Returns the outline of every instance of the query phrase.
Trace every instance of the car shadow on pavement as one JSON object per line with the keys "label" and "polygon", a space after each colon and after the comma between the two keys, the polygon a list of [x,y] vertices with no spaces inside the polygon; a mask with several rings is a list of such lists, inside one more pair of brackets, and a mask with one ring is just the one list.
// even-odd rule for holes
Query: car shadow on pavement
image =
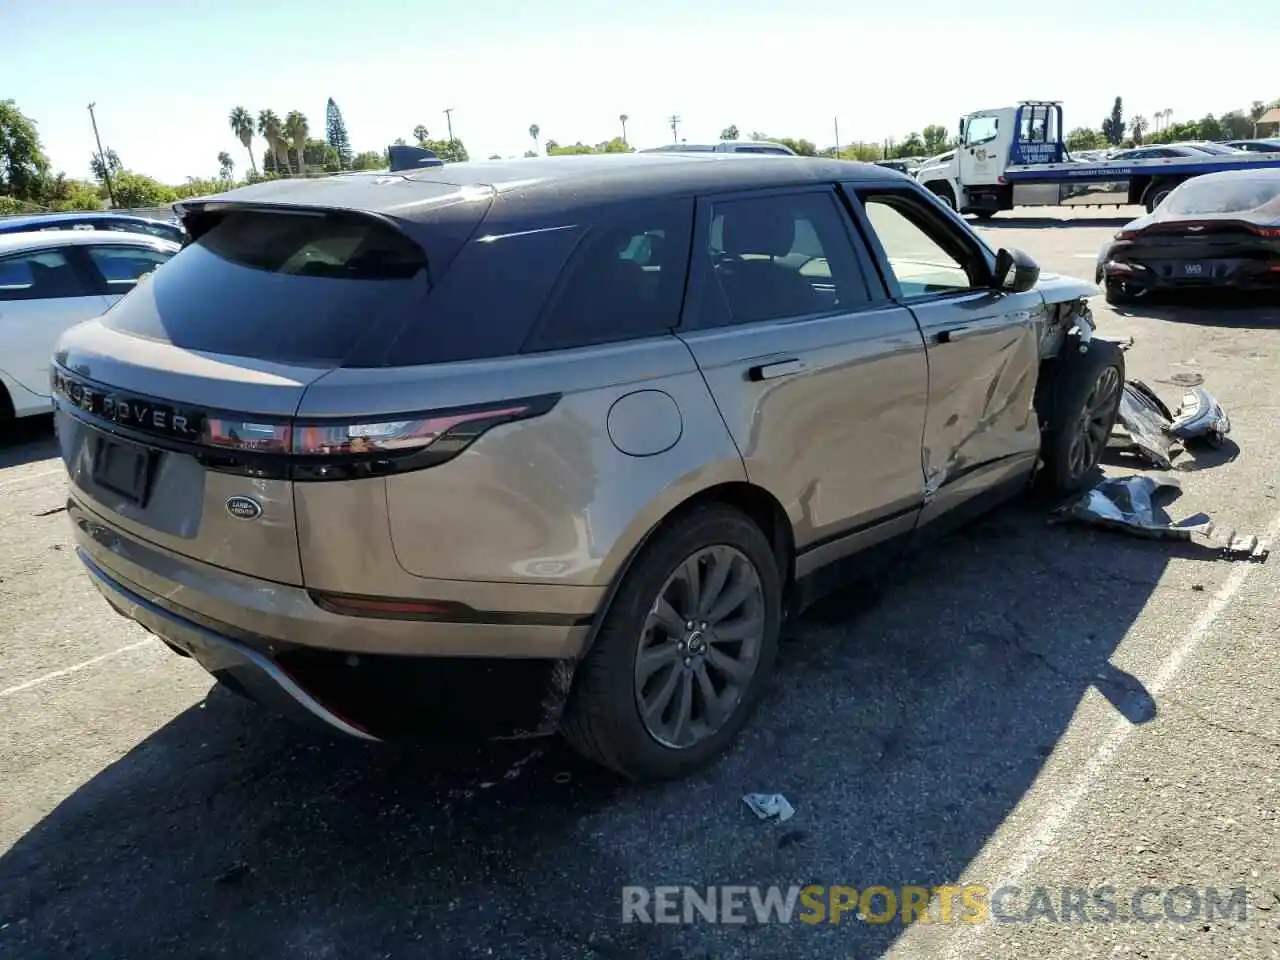
{"label": "car shadow on pavement", "polygon": [[[715,766],[680,783],[634,787],[576,759],[558,741],[388,748],[318,738],[217,689],[74,791],[0,859],[0,951],[13,956],[234,956],[633,957],[877,956],[902,933],[899,923],[868,924],[847,913],[840,924],[671,924],[621,923],[624,885],[851,885],[937,885],[957,879],[1027,792],[1091,690],[1134,725],[1151,721],[1157,706],[1138,680],[1109,663],[1113,652],[1156,593],[1170,547],[1089,529],[1048,526],[1043,511],[1026,502],[979,521],[865,583],[832,597],[787,629],[775,682],[734,749]],[[741,802],[746,792],[783,792],[798,812],[788,823],[759,822]]]}
{"label": "car shadow on pavement", "polygon": [[1137,304],[1113,307],[1114,312],[1123,317],[1135,317],[1202,326],[1244,329],[1253,328],[1280,329],[1280,305],[1274,296],[1268,298],[1255,295],[1231,294],[1218,290],[1195,295],[1166,296]]}
{"label": "car shadow on pavement", "polygon": [[1010,217],[999,215],[986,221],[970,220],[971,225],[981,229],[1032,229],[1111,228],[1118,229],[1133,221],[1134,217],[1096,218],[1081,218],[1033,217],[1022,216]]}
{"label": "car shadow on pavement", "polygon": [[59,456],[57,442],[53,433],[51,416],[23,417],[0,428],[0,469],[22,465]]}

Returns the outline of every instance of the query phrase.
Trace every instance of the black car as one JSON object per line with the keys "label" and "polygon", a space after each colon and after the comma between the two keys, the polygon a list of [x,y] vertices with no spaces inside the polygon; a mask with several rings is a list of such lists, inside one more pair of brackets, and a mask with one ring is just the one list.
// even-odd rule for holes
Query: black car
{"label": "black car", "polygon": [[1270,153],[1280,153],[1280,139],[1255,139],[1253,140],[1243,140],[1229,141],[1224,145],[1234,149],[1247,152]]}
{"label": "black car", "polygon": [[0,218],[0,234],[49,230],[106,230],[150,235],[181,244],[185,239],[185,233],[179,224],[136,215],[102,212],[67,212],[59,213],[27,215]]}
{"label": "black car", "polygon": [[1158,291],[1210,287],[1280,291],[1280,168],[1220,172],[1196,177],[1177,187],[1153,212],[1127,225],[1099,254],[1095,279],[1104,286],[1108,303],[1126,303]]}

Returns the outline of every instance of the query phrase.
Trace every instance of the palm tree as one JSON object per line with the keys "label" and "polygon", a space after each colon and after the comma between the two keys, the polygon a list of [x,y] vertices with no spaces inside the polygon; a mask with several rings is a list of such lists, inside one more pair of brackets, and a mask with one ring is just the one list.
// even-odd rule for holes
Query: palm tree
{"label": "palm tree", "polygon": [[425,125],[419,124],[413,128],[413,136],[418,142],[420,146],[426,143],[428,139],[428,131]]}
{"label": "palm tree", "polygon": [[534,143],[534,149],[536,154],[538,145],[540,131],[540,127],[536,124],[532,124],[529,128],[529,134]]}
{"label": "palm tree", "polygon": [[231,112],[229,116],[230,127],[250,155],[252,173],[257,174],[256,162],[253,154],[252,143],[254,132],[254,121],[247,109],[242,106],[237,106]]}
{"label": "palm tree", "polygon": [[218,160],[220,167],[220,178],[223,180],[232,180],[234,171],[234,162],[229,153],[222,151],[218,155]]}
{"label": "palm tree", "polygon": [[624,144],[627,144],[627,137],[626,126],[629,118],[627,114],[624,113],[619,116],[622,130],[622,139]]}
{"label": "palm tree", "polygon": [[284,141],[282,122],[276,113],[268,108],[259,112],[257,120],[257,128],[259,133],[266,140],[274,162],[274,166],[277,174],[287,170],[287,157],[282,164],[282,151],[281,146]]}
{"label": "palm tree", "polygon": [[299,176],[306,175],[303,160],[304,152],[309,133],[308,121],[304,114],[296,110],[292,110],[287,114],[283,129],[283,133],[287,141],[291,141],[295,151],[297,172]]}

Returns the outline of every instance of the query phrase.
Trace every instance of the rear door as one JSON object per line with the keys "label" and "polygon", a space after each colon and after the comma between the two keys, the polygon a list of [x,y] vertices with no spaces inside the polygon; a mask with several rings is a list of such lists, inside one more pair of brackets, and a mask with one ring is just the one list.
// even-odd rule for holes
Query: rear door
{"label": "rear door", "polygon": [[74,247],[51,246],[0,257],[0,367],[14,380],[28,390],[42,397],[49,396],[49,362],[60,334],[71,326],[102,313],[108,304],[78,262]]}
{"label": "rear door", "polygon": [[773,492],[790,515],[795,531],[799,574],[914,525],[923,494],[920,442],[926,414],[927,372],[921,332],[909,311],[889,301],[877,281],[869,285],[871,259],[854,241],[851,222],[833,184],[792,189],[710,197],[700,202],[691,266],[691,286],[680,331],[701,368],[753,482]]}
{"label": "rear door", "polygon": [[929,402],[923,449],[927,502],[920,521],[927,522],[1031,468],[1039,451],[1039,432],[1033,402],[1039,367],[1038,329],[1044,306],[1039,292],[1014,293],[995,287],[992,277],[993,257],[964,223],[920,190],[911,187],[848,184],[845,191],[857,202],[862,222],[892,296],[915,314],[924,334],[929,366]]}

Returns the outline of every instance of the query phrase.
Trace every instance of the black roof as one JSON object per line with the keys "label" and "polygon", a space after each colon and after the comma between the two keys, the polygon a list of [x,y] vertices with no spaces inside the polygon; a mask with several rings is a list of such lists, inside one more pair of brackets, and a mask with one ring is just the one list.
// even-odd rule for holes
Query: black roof
{"label": "black roof", "polygon": [[884,167],[857,162],[778,155],[671,153],[577,155],[460,163],[396,172],[353,173],[330,177],[270,180],[174,205],[180,213],[210,204],[281,205],[378,213],[403,221],[437,221],[443,208],[496,201],[511,214],[522,208],[575,208],[583,206],[688,196],[698,193],[843,180],[900,181],[904,175]]}

